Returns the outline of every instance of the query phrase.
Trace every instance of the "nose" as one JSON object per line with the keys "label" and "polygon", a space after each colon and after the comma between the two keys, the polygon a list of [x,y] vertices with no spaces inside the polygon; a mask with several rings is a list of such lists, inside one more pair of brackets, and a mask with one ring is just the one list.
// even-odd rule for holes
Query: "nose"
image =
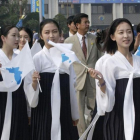
{"label": "nose", "polygon": [[16,40],[19,40],[19,38],[20,37],[16,36]]}
{"label": "nose", "polygon": [[126,32],[124,32],[124,37],[128,37],[128,33]]}
{"label": "nose", "polygon": [[50,38],[53,37],[53,33],[51,31],[49,35]]}

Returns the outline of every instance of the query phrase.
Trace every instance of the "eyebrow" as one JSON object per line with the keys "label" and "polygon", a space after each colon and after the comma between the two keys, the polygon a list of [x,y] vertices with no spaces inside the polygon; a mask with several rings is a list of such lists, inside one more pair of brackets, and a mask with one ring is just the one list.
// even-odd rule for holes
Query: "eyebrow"
{"label": "eyebrow", "polygon": [[[58,32],[58,29],[54,29],[52,30],[57,30]],[[44,30],[47,31],[51,31],[49,30]]]}
{"label": "eyebrow", "polygon": [[[118,30],[116,31],[125,31],[122,29]],[[125,29],[128,30],[132,30],[130,29]]]}

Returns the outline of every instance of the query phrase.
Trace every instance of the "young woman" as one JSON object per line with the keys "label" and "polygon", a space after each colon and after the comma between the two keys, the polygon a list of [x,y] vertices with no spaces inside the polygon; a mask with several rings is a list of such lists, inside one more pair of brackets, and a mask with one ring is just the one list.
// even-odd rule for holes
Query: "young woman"
{"label": "young woman", "polygon": [[14,52],[17,54],[19,54],[19,53],[22,49],[24,46],[26,42],[26,40],[28,40],[30,48],[32,47],[33,43],[33,34],[31,30],[29,28],[25,27],[21,27],[20,29],[19,27],[19,31],[20,37],[18,49],[17,48]]}
{"label": "young woman", "polygon": [[[26,100],[23,88],[23,84],[21,84],[21,86],[14,92],[4,92],[0,90],[0,134],[1,140],[29,140],[28,128],[28,124],[27,109]],[[16,57],[16,54],[13,53],[13,49],[16,48],[17,48],[19,41],[19,33],[18,29],[14,26],[8,25],[4,26],[0,29],[0,48],[1,46],[0,53],[0,59],[1,67],[2,67]],[[0,81],[2,81],[2,77],[0,74]]]}
{"label": "young woman", "polygon": [[[66,73],[64,69],[58,68],[55,64],[53,60],[53,56],[50,53],[50,48],[54,47],[49,44],[48,45],[48,40],[50,40],[56,43],[58,42],[59,38],[59,27],[57,22],[51,19],[47,19],[43,21],[42,21],[40,25],[40,37],[44,42],[44,48],[33,57],[35,66],[37,72],[33,72],[33,74],[29,74],[25,79],[25,84],[24,86],[27,97],[32,108],[31,113],[31,139],[34,140],[54,140],[58,139],[63,140],[76,140],[78,139],[78,135],[77,128],[73,126],[77,126],[79,116],[78,115],[78,111],[76,98],[76,94],[74,88],[74,74],[73,67],[71,66],[69,71],[70,75]],[[42,94],[39,90],[38,85],[37,78],[40,79],[40,83],[42,90]],[[57,89],[54,93],[55,87],[57,85],[58,91]],[[55,81],[59,82],[55,85]],[[61,78],[60,79],[56,78],[57,76]],[[52,96],[56,93],[57,93],[56,96]],[[60,99],[56,98],[60,96]],[[58,75],[55,73],[59,72]],[[59,91],[59,87],[60,89],[60,94]],[[60,80],[60,85],[59,83]],[[59,104],[60,101],[60,106]]]}
{"label": "young woman", "polygon": [[[140,134],[140,114],[139,112],[140,108],[139,104],[140,98],[140,89],[139,85],[140,81],[140,58],[137,56],[132,55],[131,52],[133,50],[134,46],[134,37],[132,24],[126,19],[125,18],[121,18],[113,21],[108,32],[107,38],[106,39],[105,44],[107,47],[107,51],[115,51],[115,54],[106,61],[103,65],[102,69],[103,77],[98,71],[90,69],[89,71],[92,77],[93,77],[99,80],[99,85],[102,92],[101,94],[102,98],[100,98],[100,105],[102,101],[103,102],[107,104],[103,107],[105,108],[99,108],[105,112],[106,112],[104,120],[104,139],[107,140],[136,140],[140,139],[139,132]],[[101,78],[98,78],[97,75],[101,75]],[[103,78],[104,75],[104,80]]]}

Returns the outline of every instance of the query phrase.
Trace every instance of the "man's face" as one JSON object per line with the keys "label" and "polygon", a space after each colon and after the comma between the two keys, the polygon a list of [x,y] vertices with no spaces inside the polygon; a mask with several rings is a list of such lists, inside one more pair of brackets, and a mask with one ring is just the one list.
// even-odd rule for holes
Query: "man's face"
{"label": "man's face", "polygon": [[89,28],[89,26],[90,22],[89,22],[88,18],[84,18],[86,17],[82,18],[81,19],[81,23],[77,23],[76,25],[79,31],[88,32]]}
{"label": "man's face", "polygon": [[68,24],[68,25],[70,32],[77,32],[76,25],[75,27],[74,22],[70,23],[72,24]]}

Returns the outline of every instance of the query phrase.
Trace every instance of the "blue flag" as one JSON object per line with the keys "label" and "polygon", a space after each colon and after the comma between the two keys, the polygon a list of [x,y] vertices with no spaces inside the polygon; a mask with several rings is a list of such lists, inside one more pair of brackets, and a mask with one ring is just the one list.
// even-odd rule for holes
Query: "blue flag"
{"label": "blue flag", "polygon": [[140,44],[139,46],[135,54],[135,55],[140,56]]}
{"label": "blue flag", "polygon": [[18,23],[16,25],[17,28],[19,28],[23,26],[22,19],[20,19]]}

